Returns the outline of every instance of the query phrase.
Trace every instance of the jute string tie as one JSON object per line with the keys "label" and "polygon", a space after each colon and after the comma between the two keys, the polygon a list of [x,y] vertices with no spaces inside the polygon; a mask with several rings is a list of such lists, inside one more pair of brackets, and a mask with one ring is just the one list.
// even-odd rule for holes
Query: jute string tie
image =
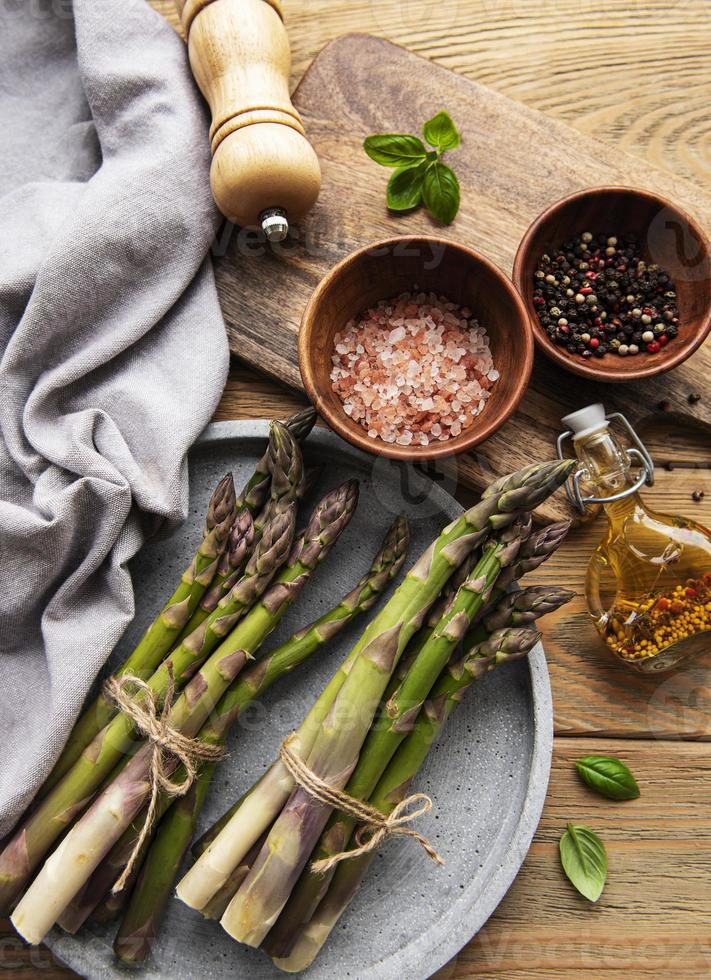
{"label": "jute string tie", "polygon": [[[140,678],[130,675],[109,678],[104,686],[104,693],[146,738],[151,748],[150,773],[150,796],[145,820],[121,875],[112,888],[113,894],[122,891],[130,877],[156,820],[162,791],[171,796],[184,796],[193,785],[200,763],[220,761],[225,751],[222,746],[208,744],[196,739],[188,737],[169,725],[169,716],[173,703],[175,688],[172,668],[168,664],[168,683],[162,709],[159,705],[154,691]],[[180,763],[185,771],[183,780],[175,780],[170,777]]]}
{"label": "jute string tie", "polygon": [[425,793],[415,793],[402,800],[388,815],[332,786],[312,771],[304,761],[291,747],[287,738],[280,747],[280,758],[297,785],[317,801],[340,810],[355,819],[360,825],[355,838],[358,846],[346,851],[342,851],[312,863],[311,870],[318,874],[324,874],[341,862],[370,853],[379,848],[389,837],[400,836],[409,837],[418,842],[430,858],[440,865],[444,865],[443,859],[426,837],[409,825],[432,809],[432,801]]}

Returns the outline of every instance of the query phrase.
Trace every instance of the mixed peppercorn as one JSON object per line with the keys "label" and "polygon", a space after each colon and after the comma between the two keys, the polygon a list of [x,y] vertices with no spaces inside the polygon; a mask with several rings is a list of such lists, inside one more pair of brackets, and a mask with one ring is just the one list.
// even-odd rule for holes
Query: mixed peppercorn
{"label": "mixed peppercorn", "polygon": [[551,339],[570,353],[585,358],[602,357],[609,352],[622,356],[634,356],[641,353],[656,354],[679,332],[679,318],[675,285],[669,273],[656,264],[648,263],[641,257],[638,242],[634,236],[594,235],[589,231],[564,243],[560,250],[542,256],[535,272],[533,301],[539,320]]}
{"label": "mixed peppercorn", "polygon": [[669,595],[657,595],[646,598],[634,611],[613,611],[608,621],[606,642],[620,656],[627,660],[638,661],[662,652],[667,648],[698,634],[711,629],[711,572],[706,572],[701,578],[688,580],[685,584],[677,586]]}

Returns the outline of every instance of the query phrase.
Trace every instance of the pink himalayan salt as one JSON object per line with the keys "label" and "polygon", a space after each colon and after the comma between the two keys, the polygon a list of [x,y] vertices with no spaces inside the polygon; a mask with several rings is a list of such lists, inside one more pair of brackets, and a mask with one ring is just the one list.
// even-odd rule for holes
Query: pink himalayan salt
{"label": "pink himalayan salt", "polygon": [[343,331],[335,335],[331,377],[332,387],[343,402],[345,412],[367,430],[369,437],[404,446],[415,445],[427,446],[431,440],[443,442],[469,428],[482,410],[499,375],[493,364],[486,332],[472,316],[471,311],[433,293],[416,292],[381,301],[347,324]]}

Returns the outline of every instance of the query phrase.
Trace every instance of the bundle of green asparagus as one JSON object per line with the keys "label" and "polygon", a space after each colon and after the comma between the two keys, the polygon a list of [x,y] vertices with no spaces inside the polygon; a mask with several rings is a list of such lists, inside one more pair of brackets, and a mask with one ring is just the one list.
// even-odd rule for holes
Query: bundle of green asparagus
{"label": "bundle of green asparagus", "polygon": [[392,832],[386,818],[404,801],[433,740],[470,685],[485,672],[527,653],[540,638],[532,623],[572,597],[563,589],[526,588],[510,591],[513,582],[548,558],[568,532],[565,523],[534,532],[530,512],[565,481],[574,463],[532,465],[490,486],[479,502],[448,527],[412,567],[401,585],[365,631],[297,730],[285,742],[279,758],[193,848],[197,859],[177,887],[179,898],[208,917],[217,917],[233,939],[263,949],[285,970],[301,970],[311,962],[359,885],[373,856],[373,846]]}
{"label": "bundle of green asparagus", "polygon": [[37,801],[0,854],[0,914],[12,913],[14,927],[30,942],[38,943],[55,922],[74,932],[93,914],[104,917],[126,911],[115,943],[118,956],[131,963],[148,956],[162,912],[190,840],[216,764],[209,749],[222,746],[241,711],[282,676],[301,664],[355,617],[371,607],[403,565],[409,540],[408,522],[398,517],[366,574],[338,606],[257,661],[258,651],[296,599],[351,519],[357,505],[358,485],[352,479],[327,494],[316,506],[302,532],[295,532],[297,509],[309,481],[298,444],[312,428],[316,415],[310,410],[271,428],[268,449],[239,496],[229,475],[220,482],[209,505],[204,536],[179,585],[139,643],[78,722]]}

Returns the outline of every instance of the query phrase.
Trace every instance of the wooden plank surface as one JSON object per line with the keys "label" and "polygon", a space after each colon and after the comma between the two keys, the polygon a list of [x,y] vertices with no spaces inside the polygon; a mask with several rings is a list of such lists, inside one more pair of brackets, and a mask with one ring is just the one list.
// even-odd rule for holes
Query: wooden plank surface
{"label": "wooden plank surface", "polygon": [[[622,969],[631,978],[694,980],[711,973],[711,891],[708,886],[711,869],[711,778],[706,741],[711,733],[711,655],[661,681],[658,692],[643,691],[637,679],[601,656],[599,644],[578,603],[543,630],[554,690],[556,731],[551,782],[543,820],[521,874],[486,928],[437,976],[463,978],[486,976],[520,980],[555,980],[612,975]],[[711,178],[711,60],[708,56],[711,10],[707,0],[588,0],[351,0],[285,0],[294,60],[294,84],[324,43],[350,30],[383,35],[577,128],[708,187]],[[671,420],[658,418],[646,436],[658,462],[676,461],[677,467],[668,477],[663,471],[649,499],[661,508],[676,509],[711,524],[711,476],[708,441]],[[610,845],[610,882],[599,904],[593,908],[583,902],[561,877],[555,843],[568,820],[591,824]],[[285,415],[303,399],[236,365],[215,418],[241,418]],[[618,753],[638,775],[643,794],[641,800],[617,805],[593,796],[572,773],[572,760],[588,752]],[[4,923],[0,923],[0,977],[15,980],[39,977],[53,980],[76,976],[56,963],[46,948],[29,949]],[[582,590],[585,563],[603,528],[599,521],[576,529],[555,558],[536,577]],[[174,20],[172,0],[152,0],[153,5]],[[706,499],[698,505],[690,499],[693,489],[706,489]],[[652,703],[662,722],[650,723],[648,705]]]}
{"label": "wooden plank surface", "polygon": [[[368,36],[350,35],[337,39],[318,54],[293,96],[322,163],[323,181],[319,202],[294,230],[296,241],[269,250],[246,232],[226,230],[219,240],[216,274],[233,349],[255,366],[294,386],[300,386],[295,341],[300,318],[312,290],[331,266],[354,248],[392,235],[440,233],[481,250],[507,273],[511,271],[516,248],[529,224],[544,208],[566,194],[599,183],[641,185],[676,200],[708,228],[711,221],[711,198],[695,185],[599,141],[588,138],[481,85],[416,56],[405,49]],[[446,106],[462,131],[462,146],[448,156],[462,187],[462,207],[453,225],[443,228],[422,209],[402,216],[386,211],[384,197],[387,172],[373,164],[361,150],[364,137],[374,132],[418,131],[435,106]],[[532,387],[546,394],[549,378],[544,377]],[[642,385],[634,393],[648,396]]]}
{"label": "wooden plank surface", "polygon": [[[711,229],[711,198],[694,185],[598,141],[589,139],[487,88],[378,38],[351,34],[333,42],[320,53],[297,88],[295,99],[322,163],[323,181],[319,202],[293,231],[296,240],[271,249],[249,234],[226,226],[219,238],[215,265],[218,288],[233,351],[251,364],[291,386],[301,387],[296,345],[301,316],[311,294],[325,273],[353,249],[398,234],[439,234],[475,247],[510,274],[516,249],[529,224],[547,206],[566,194],[593,184],[626,184],[649,188],[679,203]],[[417,131],[436,106],[448,108],[463,134],[462,146],[450,154],[462,188],[462,207],[453,225],[443,228],[421,208],[405,216],[388,213],[384,198],[387,173],[368,159],[362,149],[363,138],[372,132]],[[453,458],[448,469],[461,482],[480,490],[494,476],[546,455],[560,428],[560,419],[586,401],[597,400],[599,386],[566,372],[538,355],[530,386],[513,418],[474,452]],[[665,397],[708,424],[711,438],[711,406],[699,402],[692,410],[686,400],[689,392],[699,387],[711,370],[711,342],[670,376],[609,387],[605,396],[612,408],[626,412],[635,425],[653,415]],[[553,520],[565,513],[565,500],[561,495],[546,505],[545,515]],[[592,231],[615,231],[603,224]]]}
{"label": "wooden plank surface", "polygon": [[[509,979],[618,975],[621,970],[632,976],[708,976],[711,969],[711,944],[708,928],[711,901],[708,884],[711,873],[711,800],[698,789],[711,781],[711,760],[704,744],[557,738],[548,796],[540,826],[521,873],[485,928],[439,975],[461,978],[491,976]],[[607,886],[595,907],[573,892],[558,863],[558,841],[568,821],[589,825],[605,840],[609,866]],[[604,800],[582,785],[573,768],[576,758],[603,750],[621,757],[635,773],[641,789],[640,800],[619,803]]]}
{"label": "wooden plank surface", "polygon": [[[316,54],[335,37],[355,31],[388,38],[437,63],[570,125],[585,135],[600,139],[703,186],[709,181],[711,126],[708,109],[711,86],[711,61],[708,57],[711,11],[707,0],[567,0],[338,0],[284,0],[283,7],[292,49],[292,89],[296,86]],[[177,28],[174,0],[149,0]]]}

